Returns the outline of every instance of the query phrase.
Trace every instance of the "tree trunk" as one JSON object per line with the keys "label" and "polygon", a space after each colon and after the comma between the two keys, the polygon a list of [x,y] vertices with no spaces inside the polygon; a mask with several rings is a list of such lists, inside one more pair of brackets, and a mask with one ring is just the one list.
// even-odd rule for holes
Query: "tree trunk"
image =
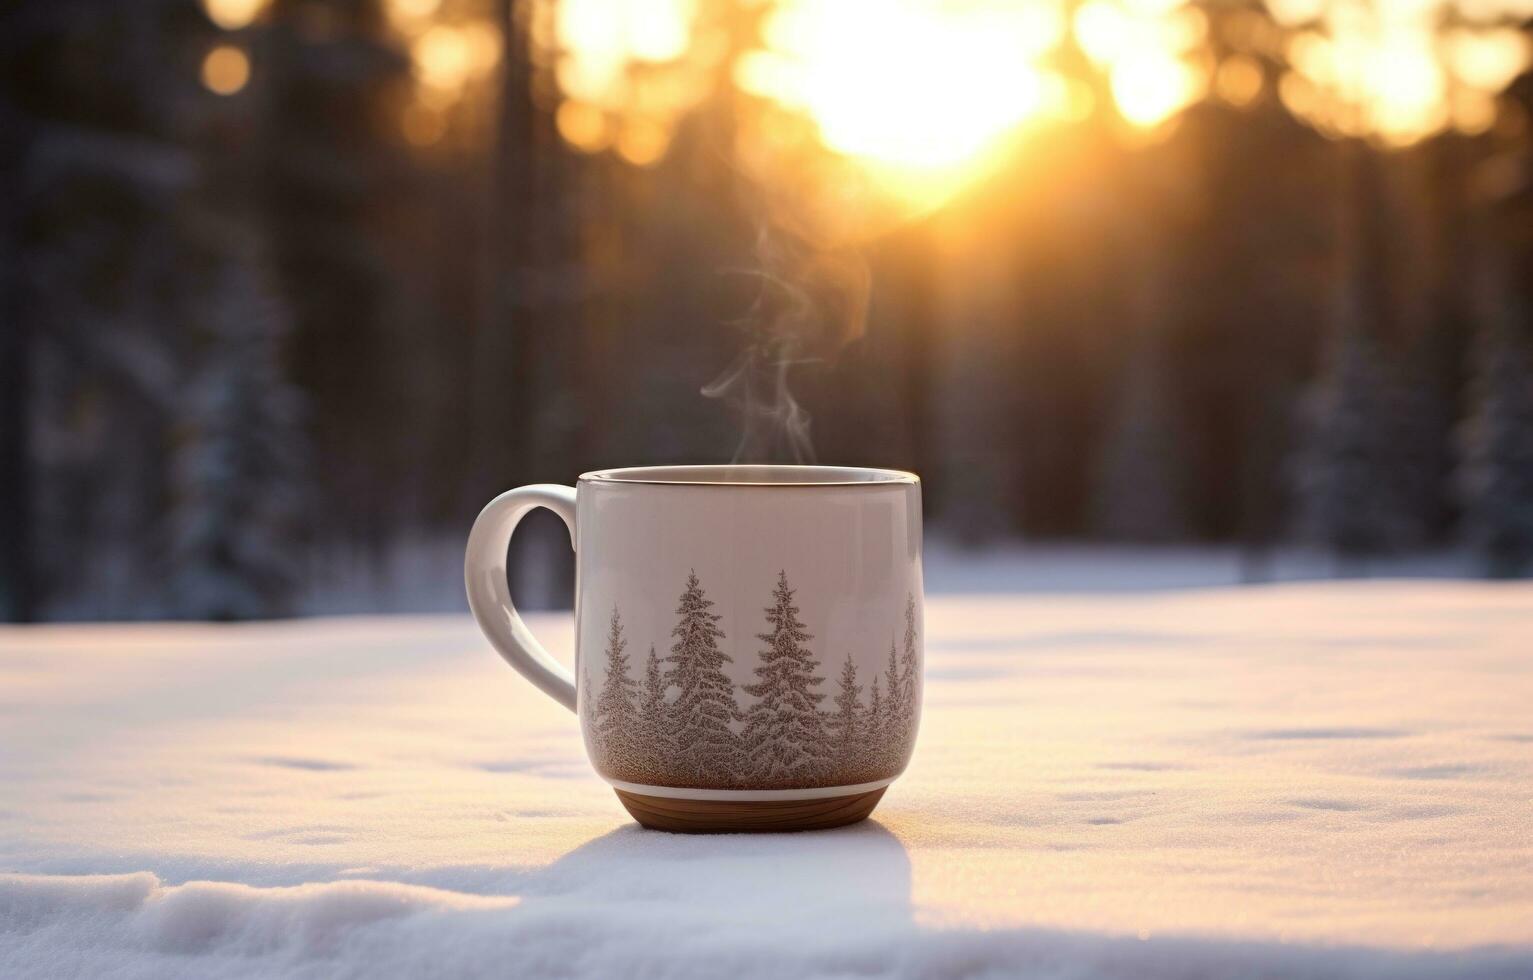
{"label": "tree trunk", "polygon": [[[24,623],[36,618],[38,601],[33,548],[32,478],[29,410],[30,398],[32,326],[24,308],[24,283],[19,266],[20,251],[15,237],[19,223],[17,194],[0,195],[0,202],[0,278],[0,619]],[[6,187],[17,188],[21,159],[26,151],[24,120],[15,119],[10,107],[0,102],[0,128],[13,130],[13,139],[5,141],[6,158],[0,161],[0,174]]]}

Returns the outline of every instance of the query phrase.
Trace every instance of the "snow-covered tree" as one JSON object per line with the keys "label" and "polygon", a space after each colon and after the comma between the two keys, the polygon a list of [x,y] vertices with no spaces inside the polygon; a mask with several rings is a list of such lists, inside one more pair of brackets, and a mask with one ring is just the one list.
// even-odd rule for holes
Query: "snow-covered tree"
{"label": "snow-covered tree", "polygon": [[716,624],[722,617],[709,611],[715,603],[707,599],[696,574],[691,572],[676,611],[680,619],[672,634],[676,639],[666,663],[671,664],[664,677],[665,685],[678,687],[678,695],[670,709],[678,762],[671,770],[683,769],[690,778],[711,783],[735,781],[738,758],[736,737],[731,725],[742,717],[734,694],[734,684],[723,669],[732,659],[718,647],[725,634]]}
{"label": "snow-covered tree", "polygon": [[601,737],[607,763],[615,775],[633,777],[638,766],[637,735],[638,708],[637,703],[637,684],[629,675],[629,658],[625,651],[627,644],[618,610],[614,607],[610,621],[606,651],[607,661],[602,689],[597,701],[594,720],[596,730]]}
{"label": "snow-covered tree", "polygon": [[1191,525],[1181,484],[1188,460],[1167,385],[1165,360],[1147,339],[1134,348],[1117,399],[1114,418],[1098,462],[1093,505],[1095,526],[1106,536],[1120,540],[1161,542],[1186,538]]}
{"label": "snow-covered tree", "polygon": [[1533,336],[1524,323],[1498,310],[1483,325],[1477,346],[1472,412],[1464,432],[1460,482],[1466,506],[1466,525],[1470,540],[1481,556],[1490,575],[1510,577],[1525,573],[1533,562]]}
{"label": "snow-covered tree", "polygon": [[813,637],[797,618],[798,610],[784,570],[772,592],[774,603],[765,610],[771,631],[757,635],[766,644],[754,673],[758,682],[745,685],[744,690],[758,700],[745,712],[745,726],[739,739],[754,781],[764,785],[802,785],[825,777],[832,752],[818,704],[826,696],[813,690],[825,680],[816,673],[819,663],[805,643]]}
{"label": "snow-covered tree", "polygon": [[837,694],[833,700],[836,710],[826,719],[825,724],[835,760],[834,783],[859,782],[864,732],[864,712],[859,699],[862,688],[857,682],[856,668],[849,653],[838,678]]}
{"label": "snow-covered tree", "polygon": [[194,380],[186,393],[185,421],[177,453],[177,490],[174,507],[175,602],[179,613],[193,618],[223,620],[269,617],[291,613],[302,573],[298,530],[304,495],[300,396],[285,378],[281,346],[288,327],[287,311],[263,273],[252,244],[236,235],[229,253],[214,261],[207,300],[201,308],[204,339]]}
{"label": "snow-covered tree", "polygon": [[1307,535],[1332,549],[1343,561],[1354,561],[1401,547],[1419,538],[1420,515],[1413,514],[1409,482],[1402,479],[1402,448],[1396,442],[1390,422],[1400,402],[1396,376],[1381,344],[1357,324],[1343,324],[1332,353],[1331,366],[1310,408],[1308,445],[1300,460],[1297,476],[1302,519]]}

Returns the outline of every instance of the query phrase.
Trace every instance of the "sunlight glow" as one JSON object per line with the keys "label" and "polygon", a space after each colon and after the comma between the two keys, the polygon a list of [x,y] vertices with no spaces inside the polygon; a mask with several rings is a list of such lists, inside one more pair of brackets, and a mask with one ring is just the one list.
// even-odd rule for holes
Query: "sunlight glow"
{"label": "sunlight glow", "polygon": [[1159,123],[1202,95],[1203,80],[1191,67],[1177,58],[1160,53],[1144,52],[1122,58],[1113,65],[1110,78],[1114,99],[1125,119],[1136,125],[1147,127]]}
{"label": "sunlight glow", "polygon": [[1377,44],[1358,52],[1365,95],[1371,102],[1371,123],[1388,139],[1407,142],[1420,138],[1443,125],[1446,117],[1446,83],[1443,71],[1430,45],[1430,38],[1400,33],[1386,37]]}
{"label": "sunlight glow", "polygon": [[1506,28],[1478,32],[1465,30],[1454,31],[1446,37],[1445,44],[1448,60],[1455,75],[1465,83],[1484,92],[1498,92],[1529,65],[1530,46],[1528,36],[1520,30]]}
{"label": "sunlight glow", "polygon": [[1075,37],[1086,55],[1097,64],[1109,64],[1131,48],[1134,42],[1131,18],[1121,6],[1106,0],[1089,0],[1076,9],[1073,24]]}
{"label": "sunlight glow", "polygon": [[248,26],[258,18],[267,5],[267,0],[203,0],[203,7],[208,17],[219,27],[225,30],[237,30]]}
{"label": "sunlight glow", "polygon": [[1146,128],[1157,126],[1203,95],[1207,82],[1203,72],[1187,59],[1189,54],[1202,46],[1207,35],[1207,18],[1201,11],[1183,5],[1183,0],[1088,0],[1075,10],[1072,25],[1074,37],[1087,58],[1108,74],[1115,103],[1123,119],[1136,126]]}
{"label": "sunlight glow", "polygon": [[454,91],[462,87],[476,68],[472,47],[466,32],[446,25],[433,27],[420,36],[413,44],[411,51],[415,73],[424,85],[441,90]]}
{"label": "sunlight glow", "polygon": [[[547,101],[563,139],[585,153],[610,151],[634,165],[649,166],[664,158],[683,116],[719,93],[720,80],[746,96],[737,143],[745,159],[810,151],[860,167],[863,175],[904,197],[935,200],[991,171],[1035,128],[1118,118],[1133,129],[1162,133],[1179,112],[1207,96],[1239,108],[1255,104],[1269,87],[1283,106],[1326,134],[1361,136],[1392,145],[1405,145],[1447,128],[1481,132],[1496,120],[1495,96],[1531,61],[1527,35],[1503,25],[1533,0],[1265,0],[1265,8],[1227,11],[1194,6],[1187,0],[766,0],[720,5],[694,0],[528,0],[535,61],[553,84]],[[386,0],[391,21],[405,24],[423,100],[446,100],[501,59],[500,34],[485,24],[444,24],[438,14],[443,0]],[[1218,19],[1218,46],[1212,42],[1210,16]],[[215,0],[252,5],[266,0]]]}
{"label": "sunlight glow", "polygon": [[760,48],[745,53],[734,65],[734,79],[741,88],[811,122],[824,146],[842,156],[859,159],[890,182],[923,196],[957,185],[982,170],[1024,126],[1049,116],[1080,112],[1082,98],[1041,64],[1065,36],[1064,10],[1051,0],[954,4],[930,0],[791,0],[778,4],[762,22]]}
{"label": "sunlight glow", "polygon": [[530,23],[535,59],[551,67],[561,100],[554,121],[564,139],[581,152],[595,153],[610,149],[627,162],[641,167],[656,164],[665,156],[682,115],[698,106],[713,89],[725,39],[719,28],[699,29],[699,5],[693,0],[533,0]]}
{"label": "sunlight glow", "polygon": [[1266,6],[1280,25],[1294,27],[1311,23],[1319,19],[1325,7],[1326,0],[1266,0]]}
{"label": "sunlight glow", "polygon": [[560,79],[567,93],[599,104],[621,93],[630,62],[663,63],[681,59],[690,45],[694,4],[688,0],[563,0],[556,9],[555,28],[557,43],[566,54],[560,65]]}
{"label": "sunlight glow", "polygon": [[[1295,114],[1330,134],[1367,137],[1400,147],[1424,139],[1450,126],[1469,133],[1481,132],[1495,121],[1495,105],[1488,97],[1500,91],[1530,62],[1527,38],[1514,28],[1460,27],[1445,31],[1440,25],[1465,18],[1488,20],[1515,14],[1511,6],[1528,0],[1484,0],[1483,10],[1441,0],[1387,0],[1377,3],[1336,0],[1319,6],[1307,21],[1311,27],[1291,37],[1285,54],[1298,74],[1279,89],[1285,105]],[[1293,0],[1273,5],[1279,12]]]}

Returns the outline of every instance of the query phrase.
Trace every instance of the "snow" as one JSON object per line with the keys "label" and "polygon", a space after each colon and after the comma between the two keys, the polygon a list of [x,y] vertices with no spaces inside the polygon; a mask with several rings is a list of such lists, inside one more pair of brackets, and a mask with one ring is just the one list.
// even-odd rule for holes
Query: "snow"
{"label": "snow", "polygon": [[[0,872],[0,977],[486,976],[807,977],[1530,977],[1533,956],[1533,586],[1400,580],[1122,594],[940,595],[929,600],[926,708],[914,762],[868,823],[838,831],[792,836],[687,838],[637,829],[586,763],[573,716],[506,670],[463,616],[365,617],[254,625],[56,626],[0,629]],[[570,647],[568,615],[538,614],[532,627],[558,651]]]}

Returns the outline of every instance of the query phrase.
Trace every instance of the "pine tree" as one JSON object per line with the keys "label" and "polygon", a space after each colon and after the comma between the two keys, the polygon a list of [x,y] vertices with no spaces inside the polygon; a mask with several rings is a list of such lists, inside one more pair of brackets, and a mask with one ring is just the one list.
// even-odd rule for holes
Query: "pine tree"
{"label": "pine tree", "polygon": [[[267,0],[267,15],[249,30],[256,60],[247,100],[229,99],[231,113],[261,112],[256,137],[232,144],[271,240],[273,265],[280,289],[291,305],[295,329],[288,350],[292,375],[311,403],[309,437],[325,465],[313,467],[313,479],[327,519],[316,530],[322,548],[360,544],[380,549],[402,518],[401,507],[414,493],[429,494],[458,483],[444,468],[453,465],[438,443],[457,450],[457,432],[414,436],[410,451],[400,452],[401,439],[431,408],[420,401],[435,387],[426,380],[434,371],[452,370],[433,348],[457,351],[456,337],[434,330],[429,344],[420,343],[418,274],[432,263],[420,253],[411,211],[428,204],[421,196],[425,175],[415,169],[402,141],[381,120],[380,112],[392,112],[410,70],[381,26],[384,3],[362,2],[312,4],[303,0]],[[450,242],[442,244],[447,263],[469,266]],[[390,418],[390,438],[367,437],[381,418]],[[324,29],[311,30],[316,10],[323,16]]]}
{"label": "pine tree", "polygon": [[920,682],[920,660],[917,645],[918,636],[915,623],[916,611],[913,595],[907,595],[907,604],[905,610],[906,627],[903,637],[903,650],[901,660],[901,685],[904,713],[908,720],[913,720],[918,701]]}
{"label": "pine tree", "polygon": [[601,734],[596,728],[597,711],[594,699],[595,694],[588,668],[582,665],[577,695],[577,699],[585,720],[584,730],[586,731],[591,756],[595,760],[605,759],[605,747]]}
{"label": "pine tree", "polygon": [[185,58],[207,48],[210,26],[183,0],[62,6],[49,0],[17,0],[0,6],[0,134],[0,264],[0,414],[0,505],[0,604],[21,618],[48,617],[52,601],[95,619],[158,617],[183,612],[182,579],[167,562],[167,538],[180,532],[178,452],[191,389],[201,392],[211,296],[225,285],[210,266],[226,237],[266,238],[263,225],[246,211],[230,222],[230,208],[212,208],[210,199],[231,189],[220,178],[233,146],[248,144],[249,100],[207,100]]}
{"label": "pine tree", "polygon": [[1376,339],[1354,324],[1343,323],[1332,354],[1332,364],[1310,409],[1309,446],[1301,458],[1298,480],[1302,509],[1301,519],[1309,536],[1330,547],[1342,562],[1353,563],[1397,548],[1417,537],[1398,462],[1399,450],[1387,424],[1400,400],[1384,347]]}
{"label": "pine tree", "polygon": [[908,594],[905,612],[905,627],[901,660],[900,712],[901,734],[898,740],[898,760],[902,761],[907,753],[915,731],[919,707],[921,682],[920,659],[917,646],[916,611],[913,594]]}
{"label": "pine tree", "polygon": [[[1533,246],[1526,231],[1533,226],[1533,153],[1523,140],[1518,150],[1500,159],[1501,165],[1514,167],[1519,176],[1486,200],[1484,218],[1485,238],[1473,287],[1478,332],[1474,349],[1470,415],[1463,431],[1459,483],[1465,506],[1465,528],[1489,575],[1500,577],[1527,574],[1533,566],[1533,278],[1527,273],[1533,265]],[[1533,73],[1524,73],[1506,92],[1525,116],[1533,111]]]}
{"label": "pine tree", "polygon": [[296,535],[304,502],[300,395],[285,379],[281,346],[288,327],[287,310],[263,276],[253,241],[233,234],[231,252],[215,261],[202,318],[206,338],[196,379],[189,389],[177,462],[175,521],[176,601],[179,613],[198,619],[234,620],[290,614],[302,574]]}
{"label": "pine tree", "polygon": [[881,738],[876,751],[879,770],[884,771],[892,769],[901,754],[901,745],[906,731],[904,677],[900,668],[894,642],[891,638],[888,661],[884,673],[885,695],[881,728]]}
{"label": "pine tree", "polygon": [[754,672],[759,679],[744,690],[758,700],[746,711],[741,743],[755,780],[766,786],[801,786],[826,778],[831,751],[819,705],[826,695],[811,690],[825,679],[815,674],[819,662],[804,644],[812,637],[797,617],[798,611],[784,571],[773,591],[774,604],[765,610],[772,631],[757,635],[767,645]]}
{"label": "pine tree", "polygon": [[1357,140],[1336,145],[1344,157],[1343,207],[1337,209],[1337,253],[1342,265],[1335,277],[1333,338],[1327,368],[1312,406],[1307,450],[1302,456],[1300,480],[1302,516],[1311,534],[1335,553],[1339,567],[1359,570],[1367,558],[1421,542],[1427,535],[1428,515],[1421,512],[1421,453],[1415,444],[1419,397],[1403,367],[1399,312],[1391,299],[1390,229],[1385,219],[1394,206],[1387,158]]}
{"label": "pine tree", "polygon": [[873,779],[885,771],[883,760],[884,750],[884,736],[887,729],[887,705],[880,686],[881,678],[875,673],[871,684],[869,703],[863,726],[860,757],[862,769]]}
{"label": "pine tree", "polygon": [[663,772],[669,763],[670,731],[667,723],[668,707],[666,696],[667,687],[664,679],[660,660],[652,644],[645,665],[645,677],[637,727],[641,765],[647,777],[653,778]]}
{"label": "pine tree", "polygon": [[1482,325],[1477,349],[1473,412],[1464,432],[1464,459],[1459,477],[1466,503],[1466,522],[1470,539],[1482,558],[1487,573],[1500,578],[1524,574],[1533,562],[1533,330],[1501,313]]}
{"label": "pine tree", "polygon": [[675,736],[678,768],[703,785],[734,782],[738,759],[736,738],[730,724],[742,717],[734,696],[734,686],[723,667],[732,660],[717,645],[726,634],[716,625],[721,616],[708,612],[715,603],[707,599],[696,574],[691,572],[677,609],[680,620],[671,633],[677,638],[666,661],[672,665],[663,677],[667,686],[675,685],[680,691],[670,710]]}
{"label": "pine tree", "polygon": [[1093,504],[1095,526],[1106,536],[1118,540],[1157,542],[1186,538],[1190,524],[1179,478],[1186,470],[1185,454],[1170,394],[1164,358],[1148,337],[1133,348],[1118,398],[1114,419],[1100,453]]}
{"label": "pine tree", "polygon": [[629,659],[625,651],[627,645],[618,611],[615,605],[610,622],[606,653],[607,662],[603,687],[596,706],[595,727],[604,745],[606,762],[614,774],[623,779],[635,776],[638,710],[636,702],[637,684],[628,674]]}
{"label": "pine tree", "polygon": [[861,752],[864,736],[864,715],[859,698],[862,688],[857,684],[856,668],[849,653],[838,680],[838,692],[833,701],[837,709],[825,722],[835,758],[835,773],[832,781],[838,784],[861,782]]}

